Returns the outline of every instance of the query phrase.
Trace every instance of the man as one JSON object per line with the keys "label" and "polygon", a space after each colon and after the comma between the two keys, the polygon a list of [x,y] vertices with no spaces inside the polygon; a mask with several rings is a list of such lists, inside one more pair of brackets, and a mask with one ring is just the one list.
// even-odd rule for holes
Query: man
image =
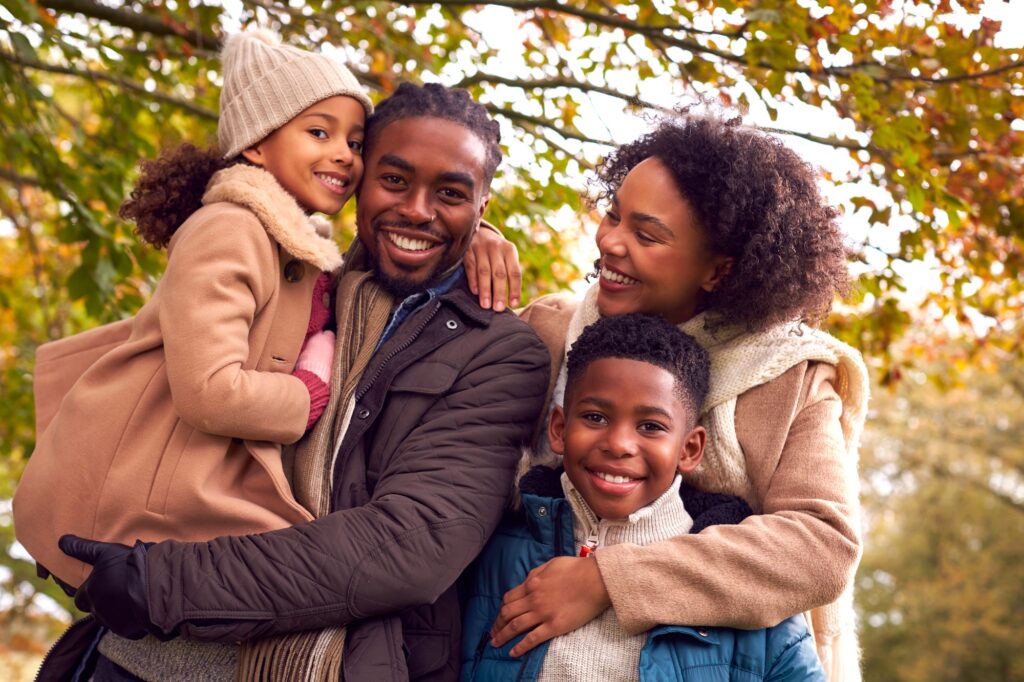
{"label": "man", "polygon": [[[269,679],[338,679],[338,664],[348,680],[451,679],[457,675],[460,627],[454,580],[483,546],[500,518],[520,452],[542,408],[548,373],[548,352],[528,328],[514,316],[481,309],[468,288],[460,262],[488,204],[490,182],[500,159],[498,125],[463,91],[405,85],[379,106],[366,131],[366,171],[358,198],[358,243],[349,256],[337,296],[338,344],[329,406],[318,424],[286,460],[296,497],[318,518],[311,523],[255,536],[219,538],[207,543],[165,542],[132,548],[65,536],[60,545],[67,553],[96,566],[75,600],[116,634],[104,636],[97,679],[133,679],[124,671],[139,657],[135,675],[146,676],[168,649],[151,638],[138,645],[130,643],[145,634],[220,642],[245,642],[236,660],[242,677]],[[207,680],[226,669],[196,671],[197,661],[225,653],[191,641],[170,655]],[[365,257],[369,271],[358,269]]]}

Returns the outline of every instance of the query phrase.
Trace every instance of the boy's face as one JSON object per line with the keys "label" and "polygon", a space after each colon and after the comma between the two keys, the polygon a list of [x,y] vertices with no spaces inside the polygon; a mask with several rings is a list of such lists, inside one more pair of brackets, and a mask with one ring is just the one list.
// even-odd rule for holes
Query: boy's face
{"label": "boy's face", "polygon": [[365,123],[365,112],[362,105],[352,97],[339,95],[321,101],[309,107],[253,147],[242,152],[243,156],[252,163],[271,173],[282,187],[291,194],[305,211],[332,215],[338,212],[352,195],[363,174],[362,146]]}
{"label": "boy's face", "polygon": [[602,358],[591,363],[567,393],[565,409],[556,406],[549,423],[549,436],[552,449],[562,456],[567,476],[600,518],[620,519],[653,502],[668,489],[677,472],[691,471],[700,461],[706,436],[703,427],[693,426],[694,416],[675,393],[675,379],[668,371],[646,362],[617,358]]}

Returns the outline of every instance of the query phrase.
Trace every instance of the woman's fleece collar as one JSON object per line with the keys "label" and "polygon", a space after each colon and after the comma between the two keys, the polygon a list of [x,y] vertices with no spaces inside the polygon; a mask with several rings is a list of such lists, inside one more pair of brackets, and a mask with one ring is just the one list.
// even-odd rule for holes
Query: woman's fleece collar
{"label": "woman's fleece collar", "polygon": [[331,224],[325,219],[314,216],[307,216],[295,200],[276,180],[271,174],[257,167],[244,164],[237,164],[213,174],[202,200],[204,205],[220,202],[230,202],[246,208],[255,214],[270,236],[291,255],[327,272],[337,270],[343,262],[338,246],[331,238]]}

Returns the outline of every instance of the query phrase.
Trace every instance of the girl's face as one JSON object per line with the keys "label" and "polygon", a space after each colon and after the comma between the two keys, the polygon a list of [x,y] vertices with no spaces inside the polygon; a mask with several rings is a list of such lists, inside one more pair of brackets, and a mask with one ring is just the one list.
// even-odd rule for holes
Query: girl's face
{"label": "girl's face", "polygon": [[690,202],[681,195],[669,170],[654,156],[638,164],[626,175],[598,229],[597,244],[600,252],[598,308],[602,316],[618,315],[636,312],[659,314],[677,325],[696,315],[702,292],[710,292],[728,272],[733,259],[711,253]]}
{"label": "girl's face", "polygon": [[351,97],[339,95],[321,101],[309,107],[253,147],[241,152],[247,160],[271,173],[286,191],[290,193],[307,213],[320,212],[328,215],[337,213],[353,194],[363,172],[362,150],[365,122],[364,106]]}

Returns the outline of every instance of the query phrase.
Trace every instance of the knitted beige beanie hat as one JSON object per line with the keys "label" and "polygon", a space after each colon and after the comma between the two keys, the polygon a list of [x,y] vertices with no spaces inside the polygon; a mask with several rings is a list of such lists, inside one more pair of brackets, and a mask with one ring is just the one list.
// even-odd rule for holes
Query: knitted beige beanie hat
{"label": "knitted beige beanie hat", "polygon": [[332,57],[281,44],[274,34],[266,30],[253,30],[228,36],[221,54],[224,84],[220,97],[220,113],[218,127],[218,142],[225,158],[231,158],[260,141],[313,104],[336,95],[350,96],[362,104],[368,116],[372,114],[373,106],[360,84],[346,66]]}

